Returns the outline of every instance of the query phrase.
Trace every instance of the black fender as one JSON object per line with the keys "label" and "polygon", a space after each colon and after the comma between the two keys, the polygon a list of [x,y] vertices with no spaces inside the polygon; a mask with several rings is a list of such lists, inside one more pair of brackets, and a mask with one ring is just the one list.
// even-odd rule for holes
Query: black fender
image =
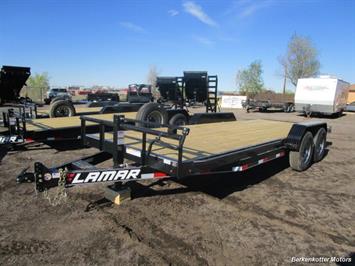
{"label": "black fender", "polygon": [[293,151],[298,151],[299,149],[300,144],[305,133],[309,131],[315,136],[318,130],[322,127],[327,131],[327,123],[318,121],[308,121],[304,122],[298,123],[293,124],[289,133],[287,137],[284,142],[285,146],[289,149]]}

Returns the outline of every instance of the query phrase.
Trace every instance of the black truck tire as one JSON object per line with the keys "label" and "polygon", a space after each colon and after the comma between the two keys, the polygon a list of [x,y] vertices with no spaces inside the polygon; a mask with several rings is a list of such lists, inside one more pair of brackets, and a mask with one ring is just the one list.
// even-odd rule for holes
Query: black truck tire
{"label": "black truck tire", "polygon": [[188,121],[187,122],[187,117],[185,115],[181,113],[176,113],[178,114],[173,115],[171,119],[169,121],[169,125],[176,126],[182,126],[186,125]]}
{"label": "black truck tire", "polygon": [[301,141],[300,148],[299,146],[299,151],[290,151],[289,156],[289,162],[292,169],[300,172],[306,170],[311,165],[313,157],[314,147],[313,136],[311,132],[306,132]]}
{"label": "black truck tire", "polygon": [[[164,107],[160,104],[159,103],[149,102],[150,103],[145,103],[138,111],[136,115],[136,120],[152,122],[152,123],[163,124],[167,124],[168,122],[168,114]],[[149,127],[148,126],[142,123],[137,123],[139,124],[137,125]]]}
{"label": "black truck tire", "polygon": [[327,132],[324,128],[320,128],[316,134],[314,138],[314,151],[313,160],[314,162],[318,162],[322,160],[325,155],[326,149],[326,140]]}
{"label": "black truck tire", "polygon": [[54,102],[53,102],[50,107],[50,114],[49,112],[50,117],[62,117],[75,116],[75,109],[72,103],[73,102],[71,102],[67,100],[58,100]]}

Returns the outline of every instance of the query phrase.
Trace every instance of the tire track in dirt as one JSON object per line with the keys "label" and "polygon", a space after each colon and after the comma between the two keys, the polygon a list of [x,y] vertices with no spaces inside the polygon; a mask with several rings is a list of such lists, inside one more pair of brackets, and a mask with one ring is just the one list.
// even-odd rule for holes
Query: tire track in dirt
{"label": "tire track in dirt", "polygon": [[[150,252],[154,253],[163,259],[166,263],[180,265],[206,265],[209,263],[197,254],[192,246],[176,236],[167,233],[161,228],[145,217],[144,213],[137,208],[134,209],[135,216],[135,220],[134,224],[130,224],[128,220],[125,220],[125,216],[116,216],[112,213],[106,210],[103,210],[104,212],[114,225],[121,228],[129,237],[133,241],[143,244],[149,248]],[[139,225],[144,225],[144,230],[139,230]]]}

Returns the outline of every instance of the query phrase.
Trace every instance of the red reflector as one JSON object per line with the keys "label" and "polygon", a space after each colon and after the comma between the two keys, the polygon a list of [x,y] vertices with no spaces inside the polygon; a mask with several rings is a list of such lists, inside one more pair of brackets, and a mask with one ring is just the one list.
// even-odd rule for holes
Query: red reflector
{"label": "red reflector", "polygon": [[25,141],[28,142],[33,142],[35,141],[31,138],[26,138]]}
{"label": "red reflector", "polygon": [[73,173],[68,173],[66,177],[66,178],[68,182],[72,182],[73,178],[74,180],[75,174]]}
{"label": "red reflector", "polygon": [[281,152],[280,153],[280,157],[281,157],[285,155],[285,152],[283,151]]}
{"label": "red reflector", "polygon": [[160,178],[168,176],[166,175],[168,174],[166,174],[162,172],[154,172],[154,178]]}
{"label": "red reflector", "polygon": [[241,166],[242,171],[243,171],[248,169],[248,164],[245,164]]}

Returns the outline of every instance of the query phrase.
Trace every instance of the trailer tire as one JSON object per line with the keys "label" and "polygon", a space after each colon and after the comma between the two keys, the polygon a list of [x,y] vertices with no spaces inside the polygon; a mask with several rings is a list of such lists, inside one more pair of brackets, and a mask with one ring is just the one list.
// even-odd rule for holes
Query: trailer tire
{"label": "trailer tire", "polygon": [[57,100],[51,104],[50,111],[49,115],[50,115],[51,119],[53,117],[62,117],[75,116],[75,109],[73,105],[70,101],[64,100]]}
{"label": "trailer tire", "polygon": [[182,126],[186,125],[188,121],[187,122],[187,117],[185,115],[181,113],[176,113],[178,114],[173,115],[171,119],[169,121],[169,125],[176,126]]}
{"label": "trailer tire", "polygon": [[322,160],[325,154],[326,150],[325,151],[326,145],[326,140],[327,132],[324,128],[320,128],[316,134],[314,138],[314,151],[313,160],[314,162],[318,162]]}
{"label": "trailer tire", "polygon": [[314,146],[313,137],[312,133],[308,131],[309,132],[306,132],[301,141],[301,143],[298,151],[290,151],[289,156],[289,162],[292,169],[300,172],[305,170],[310,167],[313,158]]}
{"label": "trailer tire", "polygon": [[[138,111],[136,115],[136,120],[145,121],[149,121],[154,123],[163,124],[167,124],[168,122],[168,114],[163,105],[157,103],[151,102],[147,103],[145,103]],[[137,125],[140,126],[146,126],[145,124],[141,123],[138,122]]]}

